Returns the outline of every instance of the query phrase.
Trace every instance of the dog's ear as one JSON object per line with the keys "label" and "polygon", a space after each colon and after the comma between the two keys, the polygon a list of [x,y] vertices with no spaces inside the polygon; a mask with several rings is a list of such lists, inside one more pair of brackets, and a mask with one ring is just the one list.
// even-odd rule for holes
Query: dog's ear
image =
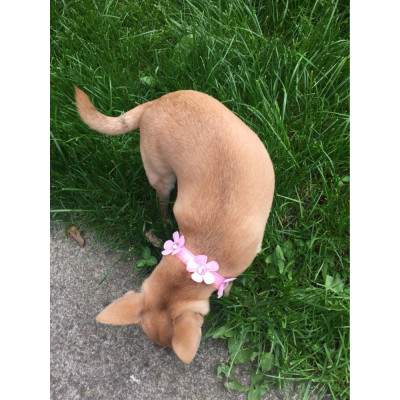
{"label": "dog's ear", "polygon": [[114,324],[118,325],[135,324],[140,322],[141,315],[143,308],[144,300],[144,296],[142,293],[138,293],[134,291],[129,291],[122,297],[116,300],[104,309],[96,318],[97,321],[104,324]]}
{"label": "dog's ear", "polygon": [[203,318],[199,313],[189,312],[179,315],[174,321],[172,344],[172,347],[177,356],[185,363],[190,363],[196,355],[202,334],[201,329]]}

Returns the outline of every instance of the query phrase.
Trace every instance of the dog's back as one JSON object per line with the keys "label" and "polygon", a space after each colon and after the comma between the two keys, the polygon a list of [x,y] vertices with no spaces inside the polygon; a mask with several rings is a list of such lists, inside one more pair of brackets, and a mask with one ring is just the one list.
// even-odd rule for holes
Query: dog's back
{"label": "dog's back", "polygon": [[264,230],[271,207],[274,188],[274,173],[272,163],[264,146],[256,134],[235,115],[217,100],[205,94],[193,91],[180,91],[168,94],[155,101],[144,111],[140,122],[141,136],[141,146],[152,151],[152,160],[160,160],[160,164],[171,169],[177,177],[178,187],[178,196],[174,206],[174,214],[181,230],[189,240],[188,246],[196,250],[206,252],[216,259],[225,260],[229,266],[229,274],[233,269],[238,273],[242,272],[250,263],[260,248]]}

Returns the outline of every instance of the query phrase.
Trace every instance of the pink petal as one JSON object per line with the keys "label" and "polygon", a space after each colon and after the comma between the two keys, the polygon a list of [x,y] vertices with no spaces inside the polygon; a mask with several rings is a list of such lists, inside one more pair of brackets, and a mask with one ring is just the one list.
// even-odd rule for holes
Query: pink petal
{"label": "pink petal", "polygon": [[167,250],[171,250],[173,245],[174,245],[174,242],[170,240],[167,240],[164,244],[164,249]]}
{"label": "pink petal", "polygon": [[179,242],[179,232],[177,231],[173,233],[173,238],[175,243],[178,244]]}
{"label": "pink petal", "polygon": [[223,293],[229,282],[233,281],[237,278],[227,278],[221,283],[218,289],[218,300],[223,294]]}
{"label": "pink petal", "polygon": [[196,256],[194,260],[195,260],[195,262],[199,265],[206,265],[207,261],[207,256],[205,255],[200,255]]}
{"label": "pink petal", "polygon": [[206,264],[207,269],[210,271],[217,271],[219,268],[219,264],[215,261],[210,261],[210,262]]}
{"label": "pink petal", "polygon": [[183,235],[182,235],[179,240],[179,247],[183,247],[185,242],[185,239]]}
{"label": "pink petal", "polygon": [[198,272],[194,272],[191,276],[191,278],[195,281],[199,283],[203,281],[203,277],[200,275],[196,273]]}
{"label": "pink petal", "polygon": [[215,280],[215,276],[210,272],[208,271],[204,274],[203,278],[205,283],[208,284],[214,283]]}
{"label": "pink petal", "polygon": [[198,266],[193,260],[189,260],[187,264],[187,268],[186,266],[187,271],[192,272],[196,271],[196,270]]}

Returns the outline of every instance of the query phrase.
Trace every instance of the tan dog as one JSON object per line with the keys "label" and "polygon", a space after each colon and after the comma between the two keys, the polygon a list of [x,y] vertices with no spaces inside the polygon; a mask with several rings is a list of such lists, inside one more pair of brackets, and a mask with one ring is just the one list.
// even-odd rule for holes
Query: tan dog
{"label": "tan dog", "polygon": [[[197,255],[206,255],[219,263],[218,273],[225,277],[236,277],[246,269],[260,250],[265,227],[272,203],[274,188],[274,172],[270,158],[264,146],[255,133],[221,103],[206,94],[194,91],[177,91],[138,106],[118,117],[108,117],[95,110],[87,95],[75,87],[77,107],[82,120],[93,129],[109,135],[123,134],[140,127],[140,150],[145,170],[150,183],[155,189],[159,198],[161,211],[166,215],[170,193],[177,181],[178,192],[173,211],[181,233],[185,238],[185,247]],[[149,277],[144,281],[140,293],[130,291],[112,303],[97,316],[98,322],[110,324],[125,324],[140,323],[144,331],[153,342],[165,346],[171,346],[179,358],[186,363],[190,363],[196,354],[201,338],[201,328],[204,316],[209,312],[209,297],[217,287],[193,281],[183,262],[175,255],[165,255]]]}

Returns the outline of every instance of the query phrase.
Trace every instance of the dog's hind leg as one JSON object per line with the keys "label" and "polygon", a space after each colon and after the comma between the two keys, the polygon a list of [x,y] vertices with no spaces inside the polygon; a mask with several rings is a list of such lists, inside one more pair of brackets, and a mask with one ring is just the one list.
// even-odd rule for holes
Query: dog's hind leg
{"label": "dog's hind leg", "polygon": [[158,179],[156,182],[149,182],[155,188],[159,202],[159,207],[164,219],[166,218],[168,213],[168,204],[171,192],[175,185],[176,179],[175,175],[169,175]]}
{"label": "dog's hind leg", "polygon": [[176,177],[172,170],[162,162],[160,158],[152,156],[151,158],[147,156],[146,152],[141,146],[141,151],[142,159],[146,174],[149,180],[150,185],[156,190],[157,195],[159,203],[159,207],[163,218],[166,218],[168,213],[168,204],[170,196],[171,191],[175,186],[176,181]]}

